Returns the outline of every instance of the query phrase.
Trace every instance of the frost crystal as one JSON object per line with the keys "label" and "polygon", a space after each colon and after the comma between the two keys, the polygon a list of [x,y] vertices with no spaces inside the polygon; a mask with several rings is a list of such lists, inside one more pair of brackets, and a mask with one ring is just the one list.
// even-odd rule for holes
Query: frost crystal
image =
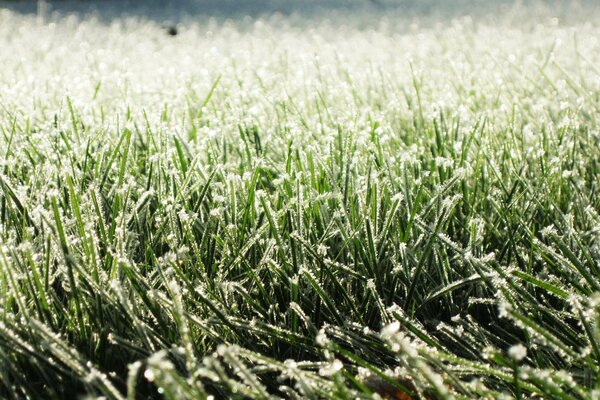
{"label": "frost crystal", "polygon": [[524,345],[520,344],[519,344],[511,346],[508,350],[508,353],[509,357],[516,361],[520,361],[526,357],[527,353],[527,349]]}

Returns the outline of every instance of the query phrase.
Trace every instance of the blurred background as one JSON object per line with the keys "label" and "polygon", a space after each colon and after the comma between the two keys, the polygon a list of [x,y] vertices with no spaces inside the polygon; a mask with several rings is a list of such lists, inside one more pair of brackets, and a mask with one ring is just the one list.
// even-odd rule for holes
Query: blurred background
{"label": "blurred background", "polygon": [[429,17],[450,19],[466,15],[472,16],[502,14],[530,9],[542,14],[567,16],[576,13],[587,13],[597,8],[598,0],[408,0],[146,0],[103,0],[99,1],[85,0],[48,0],[44,1],[24,0],[0,0],[0,9],[5,9],[24,14],[42,14],[46,17],[72,15],[83,17],[93,16],[101,20],[119,17],[138,17],[160,21],[169,21],[176,23],[207,18],[228,19],[284,17],[288,19],[327,18],[342,18],[333,22],[344,24],[343,16],[350,14],[363,14],[367,16],[392,16],[396,14],[405,17]]}

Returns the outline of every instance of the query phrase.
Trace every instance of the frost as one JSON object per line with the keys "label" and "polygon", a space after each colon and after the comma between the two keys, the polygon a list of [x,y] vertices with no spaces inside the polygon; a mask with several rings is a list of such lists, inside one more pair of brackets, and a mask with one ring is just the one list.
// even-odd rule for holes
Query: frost
{"label": "frost", "polygon": [[149,368],[144,371],[144,376],[149,382],[153,382],[155,379],[155,372],[150,368]]}
{"label": "frost", "polygon": [[388,339],[390,338],[399,331],[400,327],[400,322],[396,321],[386,326],[381,330],[381,335],[384,339]]}
{"label": "frost", "polygon": [[319,375],[326,377],[332,376],[333,375],[340,371],[343,367],[343,363],[339,360],[338,359],[334,359],[331,363],[329,363],[325,366],[319,369]]}
{"label": "frost", "polygon": [[508,353],[509,357],[516,361],[520,361],[526,357],[527,353],[527,348],[521,344],[511,346],[508,350]]}

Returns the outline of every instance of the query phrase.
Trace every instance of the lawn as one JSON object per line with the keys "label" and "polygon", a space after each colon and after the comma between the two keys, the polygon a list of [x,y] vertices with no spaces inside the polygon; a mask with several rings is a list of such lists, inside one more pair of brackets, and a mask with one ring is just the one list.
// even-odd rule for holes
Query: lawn
{"label": "lawn", "polygon": [[0,2],[0,77],[0,398],[13,399],[459,399],[599,399],[600,391],[600,13],[592,2],[513,2],[443,1],[252,1],[202,2],[190,1],[140,4],[57,2],[38,8],[32,3]]}

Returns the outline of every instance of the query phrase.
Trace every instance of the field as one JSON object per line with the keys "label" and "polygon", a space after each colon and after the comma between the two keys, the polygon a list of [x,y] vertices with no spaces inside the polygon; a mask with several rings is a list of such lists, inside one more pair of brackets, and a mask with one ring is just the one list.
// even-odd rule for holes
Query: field
{"label": "field", "polygon": [[276,1],[211,3],[207,9],[190,0],[186,8],[134,5],[124,13],[115,1],[91,14],[89,3],[63,2],[36,8],[30,3],[0,2],[0,68],[0,398],[13,399],[386,399],[600,399],[600,13],[591,2],[485,2],[399,1],[297,2]]}

